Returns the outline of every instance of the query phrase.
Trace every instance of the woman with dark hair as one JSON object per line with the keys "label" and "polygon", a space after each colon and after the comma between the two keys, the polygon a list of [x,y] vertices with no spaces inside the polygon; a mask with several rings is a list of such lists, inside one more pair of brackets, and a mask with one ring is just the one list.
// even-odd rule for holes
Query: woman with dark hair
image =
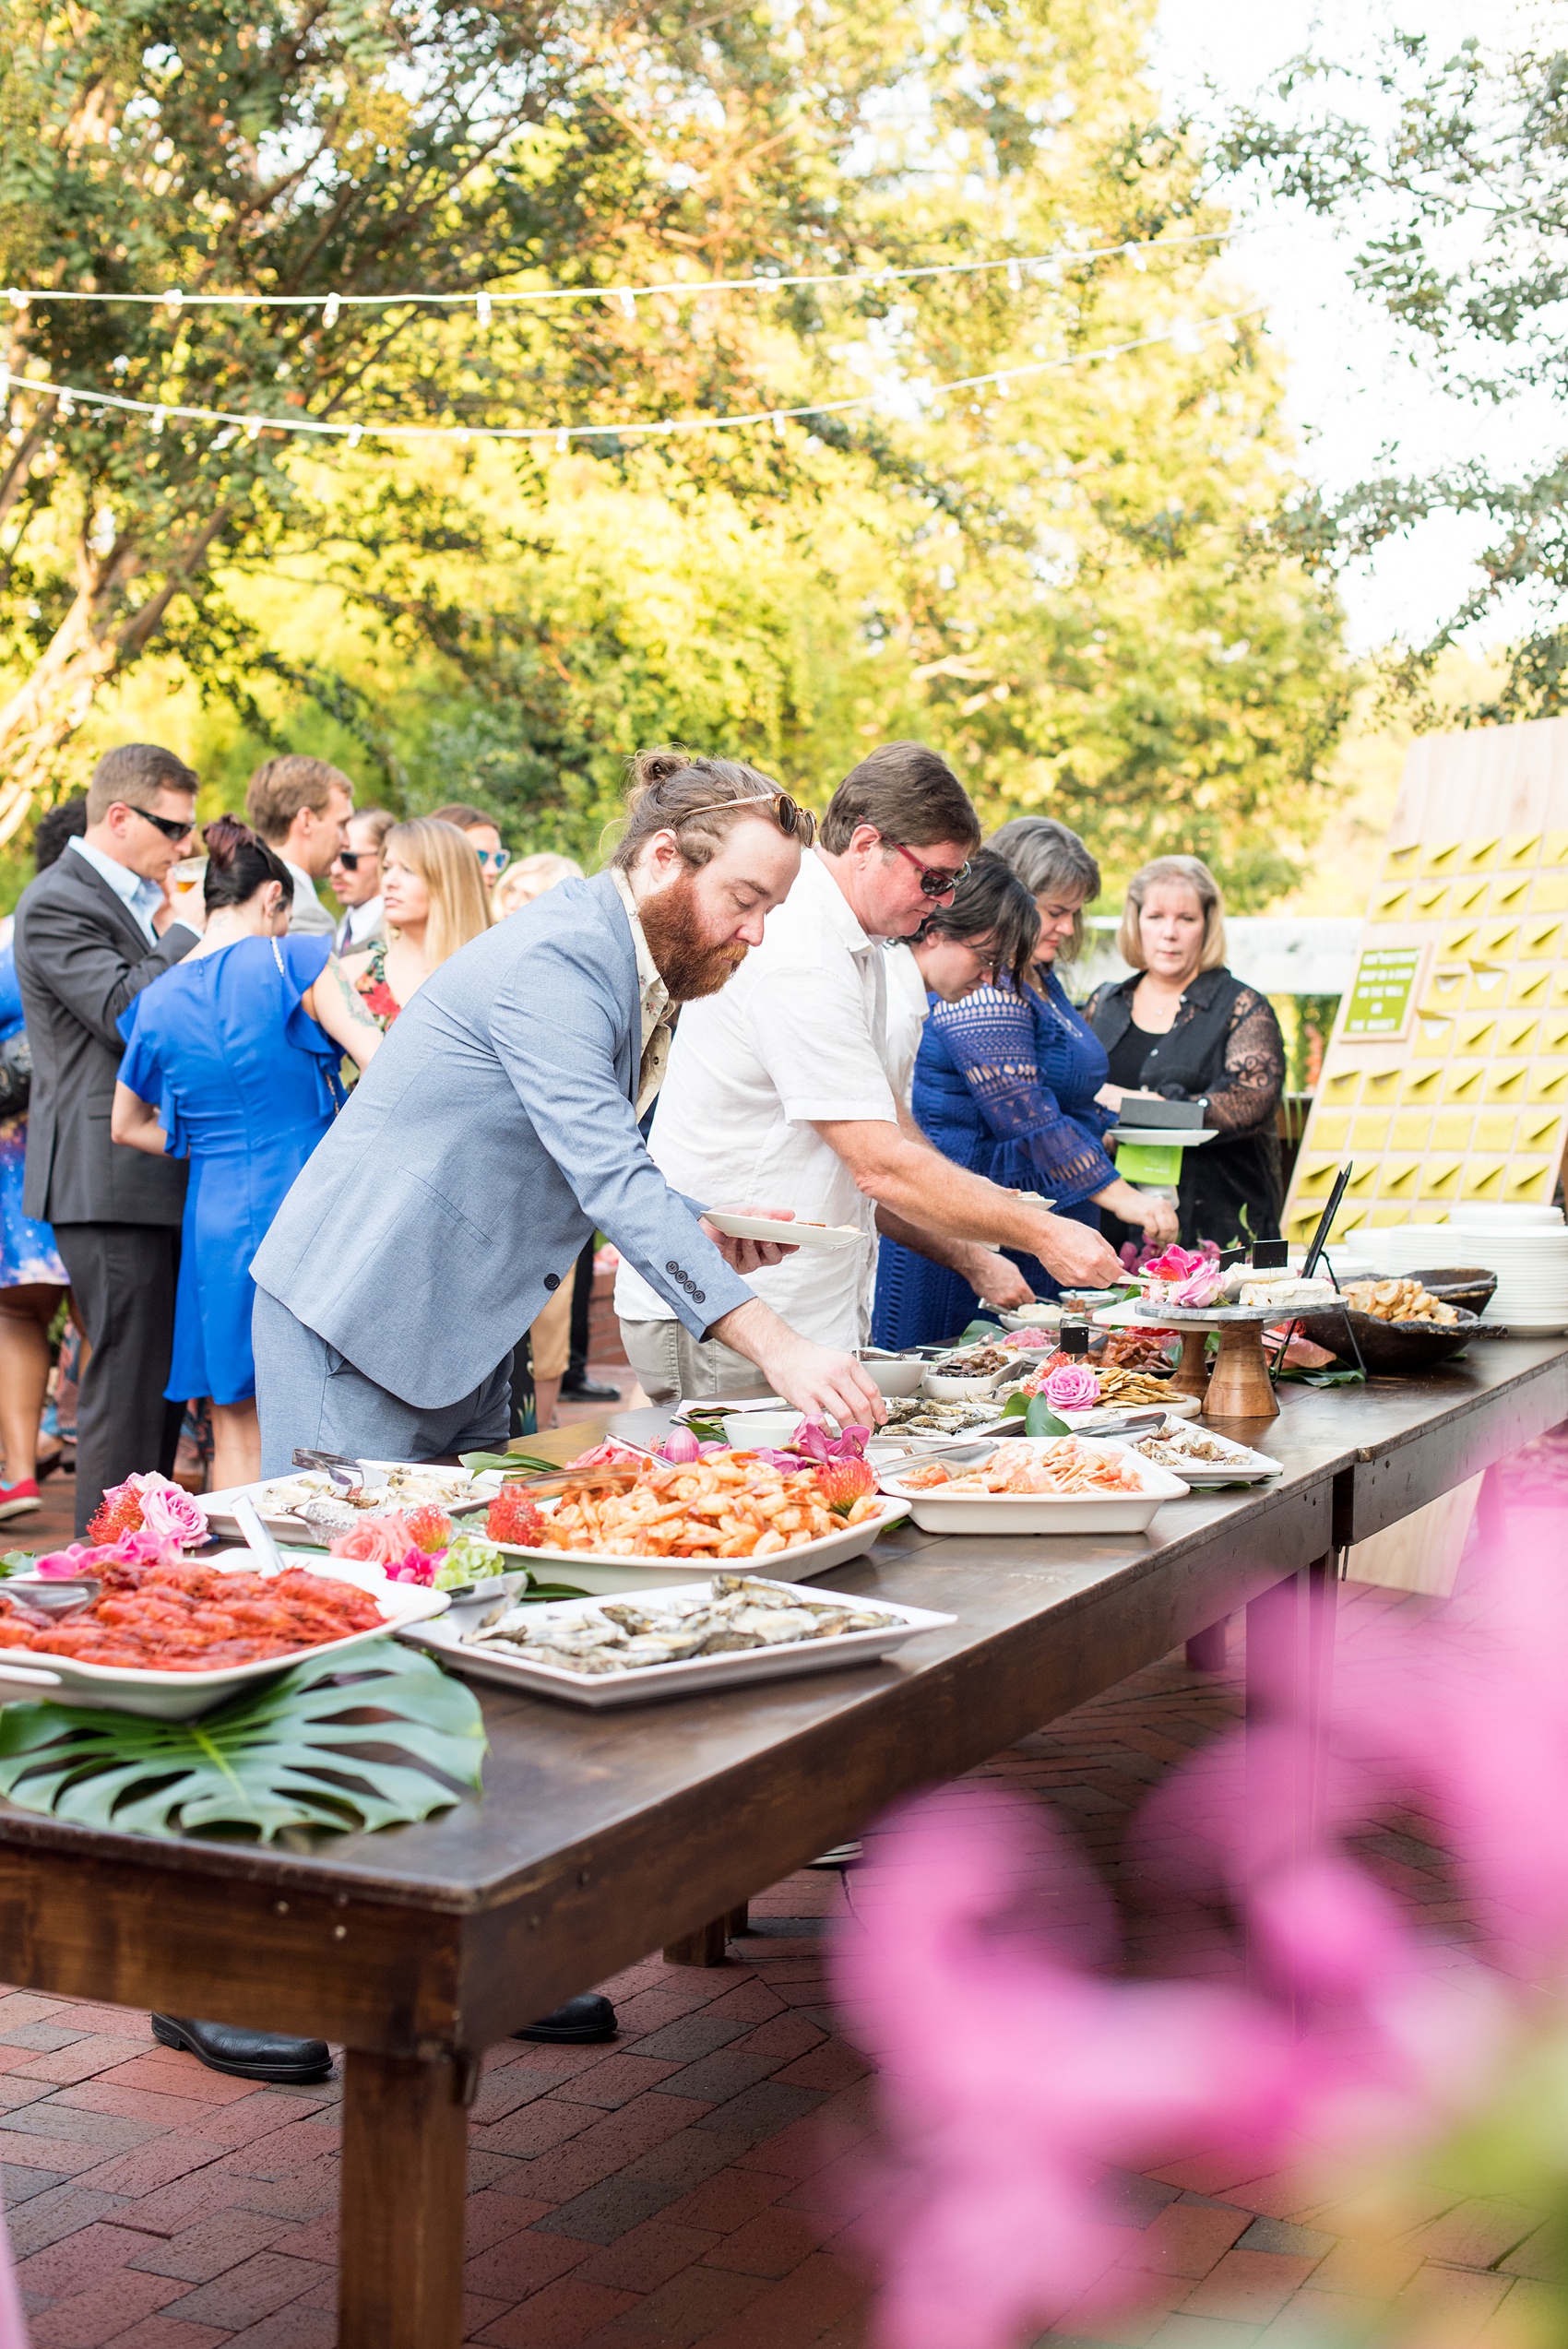
{"label": "woman with dark hair", "polygon": [[342,1097],[338,1067],[343,1052],[363,1069],[381,1042],[381,1031],[342,974],[327,935],[287,932],[293,884],[282,860],[246,825],[228,814],[207,825],[206,924],[201,944],[137,996],[118,1023],[126,1039],[112,1114],[112,1139],[145,1152],[189,1157],[169,1398],[211,1397],[216,1489],[254,1481],[261,1473],[250,1323],[255,1289],[247,1268],[286,1192],[327,1129]]}
{"label": "woman with dark hair", "polygon": [[[1100,886],[1098,865],[1076,836],[1049,818],[1020,818],[1000,828],[940,919],[946,932],[980,937],[1026,908],[1031,927],[1023,956],[997,954],[994,979],[940,1001],[934,992],[915,1067],[910,1108],[925,1133],[944,1155],[1007,1189],[1037,1192],[1054,1202],[1057,1215],[1098,1230],[1101,1204],[1144,1226],[1151,1239],[1174,1237],[1175,1220],[1166,1202],[1146,1197],[1118,1177],[1099,1141],[1107,1121],[1093,1097],[1105,1080],[1104,1053],[1068,998],[1053,965],[1081,939],[1083,907]],[[975,1313],[976,1294],[958,1275],[885,1241],[879,1255],[874,1340],[889,1347],[942,1342],[956,1335]],[[1036,1257],[1004,1250],[1039,1296],[1055,1297],[1060,1287]]]}

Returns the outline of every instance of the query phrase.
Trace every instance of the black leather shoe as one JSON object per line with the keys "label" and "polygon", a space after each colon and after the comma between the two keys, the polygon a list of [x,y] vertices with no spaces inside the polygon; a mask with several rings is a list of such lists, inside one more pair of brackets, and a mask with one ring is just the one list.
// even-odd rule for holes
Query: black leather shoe
{"label": "black leather shoe", "polygon": [[567,1399],[595,1401],[619,1401],[623,1391],[616,1385],[589,1377],[586,1371],[575,1374],[569,1369],[562,1379],[559,1394]]}
{"label": "black leather shoe", "polygon": [[600,1993],[578,1994],[533,2023],[511,2035],[517,2039],[550,2043],[584,2045],[608,2041],[615,2035],[618,2023],[612,2001]]}
{"label": "black leather shoe", "polygon": [[150,2017],[153,2035],[163,2046],[190,2053],[209,2069],[242,2079],[298,2085],[327,2078],[331,2071],[330,2051],[324,2041],[241,2030],[220,2023],[154,2014]]}

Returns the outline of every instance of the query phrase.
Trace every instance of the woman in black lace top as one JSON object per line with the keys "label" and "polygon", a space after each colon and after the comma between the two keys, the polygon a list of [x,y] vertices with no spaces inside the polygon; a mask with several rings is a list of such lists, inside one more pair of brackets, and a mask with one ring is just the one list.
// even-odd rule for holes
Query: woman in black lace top
{"label": "woman in black lace top", "polygon": [[[1205,1102],[1204,1121],[1219,1138],[1183,1153],[1179,1196],[1180,1238],[1189,1248],[1205,1239],[1223,1247],[1261,1238],[1278,1238],[1282,1201],[1276,1112],[1285,1084],[1285,1054],[1279,1026],[1267,999],[1227,970],[1221,892],[1206,865],[1194,857],[1165,857],[1144,867],[1130,884],[1117,947],[1134,976],[1099,988],[1085,1010],[1109,1056],[1109,1081],[1096,1098],[1133,1123],[1137,1095]],[[1113,1246],[1138,1235],[1108,1216],[1101,1220]]]}

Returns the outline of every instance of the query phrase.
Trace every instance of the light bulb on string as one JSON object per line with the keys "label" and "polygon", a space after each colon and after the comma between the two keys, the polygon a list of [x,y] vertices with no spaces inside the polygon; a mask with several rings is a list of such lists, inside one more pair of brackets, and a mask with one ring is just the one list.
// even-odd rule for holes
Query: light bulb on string
{"label": "light bulb on string", "polygon": [[354,448],[358,446],[362,437],[362,427],[356,423],[350,427],[346,438],[348,447]]}
{"label": "light bulb on string", "polygon": [[637,314],[635,295],[629,291],[622,288],[616,296],[624,315],[629,320],[635,320]]}
{"label": "light bulb on string", "polygon": [[1010,260],[1007,265],[1006,279],[1009,289],[1016,293],[1022,290],[1023,279],[1021,267],[1016,260]]}
{"label": "light bulb on string", "polygon": [[327,328],[333,327],[337,323],[340,311],[341,304],[338,292],[334,290],[328,294],[323,308],[323,325]]}
{"label": "light bulb on string", "polygon": [[770,419],[775,438],[781,440],[786,436],[786,421],[782,413],[775,412]]}
{"label": "light bulb on string", "polygon": [[492,318],[492,298],[488,291],[482,290],[477,294],[475,306],[477,323],[481,329],[489,329]]}
{"label": "light bulb on string", "polygon": [[164,427],[166,409],[160,405],[154,408],[150,421],[150,429],[154,436],[161,436]]}
{"label": "light bulb on string", "polygon": [[557,454],[566,454],[569,445],[569,433],[564,428],[557,432],[555,438],[555,448]]}

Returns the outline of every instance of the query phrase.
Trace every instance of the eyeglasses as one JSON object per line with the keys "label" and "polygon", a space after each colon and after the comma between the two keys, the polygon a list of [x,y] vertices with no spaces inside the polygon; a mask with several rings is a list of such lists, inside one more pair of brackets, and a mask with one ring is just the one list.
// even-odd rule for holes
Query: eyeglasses
{"label": "eyeglasses", "polygon": [[506,870],[511,860],[511,852],[504,847],[494,850],[476,849],[481,866],[497,877]]}
{"label": "eyeglasses", "polygon": [[147,810],[127,802],[123,802],[130,812],[139,816],[157,829],[171,842],[179,842],[189,838],[195,825],[195,814],[184,821],[160,817]]}
{"label": "eyeglasses", "polygon": [[903,844],[889,842],[885,844],[893,847],[897,854],[907,859],[921,873],[920,887],[925,896],[935,898],[952,894],[969,873],[970,866],[968,860],[956,872],[927,865]]}
{"label": "eyeglasses", "polygon": [[357,851],[339,849],[336,860],[347,872],[355,873],[362,863],[367,861],[374,863],[379,860],[381,852],[378,848]]}

